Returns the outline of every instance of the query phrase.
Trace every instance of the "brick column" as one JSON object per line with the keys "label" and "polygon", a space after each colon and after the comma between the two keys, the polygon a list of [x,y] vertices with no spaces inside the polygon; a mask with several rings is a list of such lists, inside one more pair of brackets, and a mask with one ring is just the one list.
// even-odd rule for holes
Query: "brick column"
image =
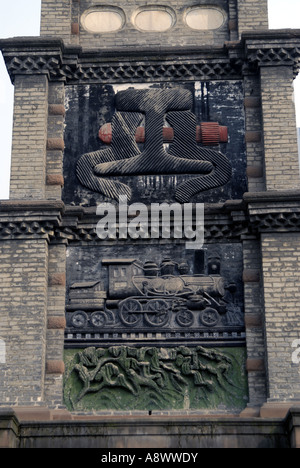
{"label": "brick column", "polygon": [[41,10],[41,29],[40,27],[41,36],[54,36],[62,38],[67,42],[69,42],[71,31],[71,14],[72,0],[60,0],[59,2],[56,0],[43,0]]}
{"label": "brick column", "polygon": [[64,139],[64,125],[65,109],[64,105],[65,91],[64,83],[58,82],[49,82],[48,110],[47,148],[46,169],[46,184],[45,195],[46,199],[59,200],[61,199],[62,191],[62,187],[64,183],[63,174],[63,161]]}
{"label": "brick column", "polygon": [[246,31],[260,31],[268,29],[268,0],[237,0],[238,10],[238,22],[239,36]]}
{"label": "brick column", "polygon": [[15,78],[14,121],[11,166],[10,199],[35,199],[40,200],[45,198],[46,160],[47,123],[48,107],[48,79],[46,75],[20,75]]}
{"label": "brick column", "polygon": [[46,319],[48,264],[48,248],[47,239],[23,240],[13,240],[0,243],[0,276],[1,280],[0,295],[1,310],[0,335],[5,340],[6,348],[6,364],[0,364],[0,406],[23,405],[30,405],[39,404],[43,401],[45,366],[46,340]]}
{"label": "brick column", "polygon": [[268,67],[270,66],[261,66],[261,93],[263,120],[265,162],[265,170],[266,188],[268,191],[275,190],[286,190],[299,188],[300,184],[299,173],[299,162],[295,112],[295,106],[293,100],[293,68],[286,66]]}
{"label": "brick column", "polygon": [[[54,257],[59,254],[49,246],[50,238],[54,231],[55,227],[59,225],[64,207],[62,202],[50,202],[1,201],[0,206],[0,223],[1,227],[0,250],[0,337],[5,341],[5,362],[0,362],[0,406],[42,406],[45,401],[45,377],[47,373],[50,346],[47,342],[47,335],[48,321],[47,308],[53,313],[53,306],[48,293],[55,278],[49,276],[50,271],[54,269]],[[57,263],[63,268],[64,251],[61,253],[62,263],[58,256]],[[57,349],[56,355],[63,353],[63,343],[60,344],[61,349]],[[58,308],[58,303],[62,305],[61,293],[55,303]]]}
{"label": "brick column", "polygon": [[268,383],[268,391],[269,401],[288,402],[286,401],[300,400],[300,365],[293,362],[293,342],[300,337],[299,306],[299,294],[300,272],[299,268],[300,258],[300,232],[293,233],[278,233],[262,234],[262,254],[264,285],[265,315],[265,323]]}
{"label": "brick column", "polygon": [[244,283],[245,305],[245,322],[247,341],[247,365],[249,393],[249,401],[248,408],[243,414],[249,413],[249,408],[258,407],[265,402],[267,397],[266,392],[265,355],[265,345],[263,325],[263,293],[261,269],[261,252],[259,240],[245,240],[243,244],[244,264],[244,272],[243,277]]}
{"label": "brick column", "polygon": [[63,393],[64,354],[64,331],[66,326],[65,311],[66,279],[66,245],[63,243],[49,245],[49,265],[48,288],[47,334],[46,363],[45,396],[45,401],[49,407],[54,408],[62,405]]}

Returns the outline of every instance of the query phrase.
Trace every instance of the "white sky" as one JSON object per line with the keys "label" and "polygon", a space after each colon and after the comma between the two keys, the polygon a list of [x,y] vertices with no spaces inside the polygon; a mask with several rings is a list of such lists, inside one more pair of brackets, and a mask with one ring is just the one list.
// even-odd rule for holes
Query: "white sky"
{"label": "white sky", "polygon": [[[0,38],[20,36],[39,36],[40,16],[41,0],[0,0]],[[13,106],[13,88],[8,77],[4,63],[0,53],[0,139],[1,143],[0,148],[0,199],[8,198],[9,188],[10,160]],[[291,28],[300,29],[300,0],[269,0],[269,26],[271,29],[284,28]],[[295,99],[297,114],[297,126],[300,127],[300,75],[295,81]]]}

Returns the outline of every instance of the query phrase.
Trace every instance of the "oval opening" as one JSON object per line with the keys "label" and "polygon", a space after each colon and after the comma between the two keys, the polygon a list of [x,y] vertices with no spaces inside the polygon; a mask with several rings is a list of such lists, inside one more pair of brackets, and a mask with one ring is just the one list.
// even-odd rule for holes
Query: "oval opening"
{"label": "oval opening", "polygon": [[224,23],[225,19],[225,15],[219,10],[215,8],[199,7],[195,7],[188,11],[185,18],[187,25],[192,29],[202,31],[212,30],[219,29]]}
{"label": "oval opening", "polygon": [[88,32],[100,34],[114,32],[119,30],[123,27],[125,22],[125,18],[121,11],[115,9],[99,8],[97,9],[89,10],[82,15],[82,19],[81,21],[83,26]]}
{"label": "oval opening", "polygon": [[174,22],[174,17],[171,12],[167,11],[166,9],[153,7],[151,8],[139,11],[136,15],[134,21],[135,26],[140,30],[146,32],[164,32],[168,30],[173,26]]}

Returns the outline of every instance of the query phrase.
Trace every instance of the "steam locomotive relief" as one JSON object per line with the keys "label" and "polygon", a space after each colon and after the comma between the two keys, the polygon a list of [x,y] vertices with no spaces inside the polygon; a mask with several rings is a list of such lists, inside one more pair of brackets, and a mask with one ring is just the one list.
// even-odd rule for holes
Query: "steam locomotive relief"
{"label": "steam locomotive relief", "polygon": [[208,275],[201,274],[193,275],[189,274],[190,267],[185,263],[177,263],[166,257],[160,265],[151,260],[143,263],[135,259],[103,259],[102,264],[108,268],[108,288],[101,282],[85,282],[72,284],[70,288],[67,306],[68,327],[84,330],[89,329],[97,330],[120,328],[134,331],[149,328],[157,330],[161,328],[184,329],[198,328],[211,329],[228,325],[235,326],[241,326],[243,321],[241,309],[235,305],[236,284],[228,283],[220,274],[220,262],[216,259],[210,259]]}

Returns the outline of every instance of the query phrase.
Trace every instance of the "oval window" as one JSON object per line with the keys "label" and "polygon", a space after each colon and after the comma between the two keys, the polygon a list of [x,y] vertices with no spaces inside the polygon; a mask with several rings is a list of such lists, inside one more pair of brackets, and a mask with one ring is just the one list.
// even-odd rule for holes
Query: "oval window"
{"label": "oval window", "polygon": [[186,23],[191,29],[207,31],[208,30],[214,30],[220,28],[224,23],[225,19],[225,15],[220,10],[215,8],[201,7],[196,7],[189,10],[186,15],[185,19]]}
{"label": "oval window", "polygon": [[83,13],[81,20],[82,26],[89,32],[97,34],[114,32],[120,30],[124,26],[125,22],[125,16],[122,10],[112,7],[110,8],[104,7],[93,8]]}
{"label": "oval window", "polygon": [[142,31],[147,32],[164,32],[170,29],[173,25],[175,21],[175,15],[171,9],[162,8],[154,7],[148,7],[150,8],[140,10],[135,16],[134,21],[136,28]]}

